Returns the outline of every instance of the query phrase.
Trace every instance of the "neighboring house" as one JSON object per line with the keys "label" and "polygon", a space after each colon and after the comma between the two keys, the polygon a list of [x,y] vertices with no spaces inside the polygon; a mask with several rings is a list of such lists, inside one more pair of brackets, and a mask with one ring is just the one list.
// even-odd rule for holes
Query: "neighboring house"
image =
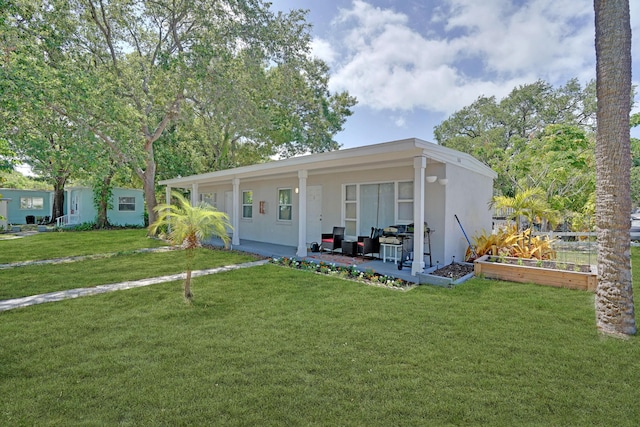
{"label": "neighboring house", "polygon": [[[129,225],[144,226],[144,203],[143,190],[135,189],[113,188],[112,193],[111,207],[107,212],[107,217],[110,224],[120,226]],[[70,188],[65,188],[65,216],[57,219],[58,225],[72,225],[81,224],[87,222],[95,222],[97,215],[97,211],[94,202],[94,194],[92,189],[88,187],[72,187]]]}
{"label": "neighboring house", "polygon": [[[52,191],[40,190],[0,189],[0,193],[5,199],[9,199],[7,213],[7,223],[18,225],[27,223],[27,217],[32,216],[36,218],[36,222],[41,218],[51,216],[54,195]],[[142,190],[136,189],[113,188],[112,208],[107,211],[108,220],[113,225],[131,225],[144,226],[144,200]],[[96,221],[97,211],[94,205],[92,189],[87,187],[73,187],[65,189],[65,195],[64,216],[54,219],[59,226],[75,225]]]}
{"label": "neighboring house", "polygon": [[4,199],[8,199],[7,207],[6,220],[9,224],[27,224],[27,222],[36,222],[40,219],[51,215],[53,199],[53,192],[46,190],[25,190],[5,188],[0,188],[0,193]]}
{"label": "neighboring house", "polygon": [[[462,261],[468,244],[455,218],[456,213],[469,237],[478,231],[491,229],[492,213],[488,205],[491,200],[496,173],[470,155],[418,139],[407,139],[397,141],[298,157],[215,172],[160,181],[166,187],[167,203],[172,187],[190,190],[193,204],[203,199],[229,215],[233,226],[232,244],[236,245],[243,239],[297,247],[297,256],[306,256],[311,242],[319,242],[323,233],[330,233],[335,225],[345,227],[345,239],[356,240],[357,236],[369,235],[372,227],[381,228],[397,224],[427,224],[430,230],[432,261],[448,264],[453,260]],[[419,254],[427,251],[424,233],[415,232],[412,251]],[[424,263],[413,262],[412,274],[423,271]]]}
{"label": "neighboring house", "polygon": [[2,198],[2,196],[0,193],[0,231],[5,230],[8,228],[8,202],[11,200]]}

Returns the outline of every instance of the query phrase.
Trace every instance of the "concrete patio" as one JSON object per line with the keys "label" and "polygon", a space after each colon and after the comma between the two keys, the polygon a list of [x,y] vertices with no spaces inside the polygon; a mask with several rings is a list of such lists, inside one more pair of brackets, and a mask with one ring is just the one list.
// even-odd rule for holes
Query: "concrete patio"
{"label": "concrete patio", "polygon": [[[372,259],[366,258],[363,263],[363,257],[346,257],[339,257],[344,261],[351,259],[355,260],[357,269],[361,271],[373,270],[377,273],[415,283],[419,283],[419,276],[411,276],[411,268],[405,266],[402,270],[398,270],[397,264],[391,261],[383,262],[382,259]],[[293,258],[298,258],[296,255],[296,247],[254,241],[241,239],[239,245],[230,245],[231,249],[271,258],[278,258],[282,257]],[[309,256],[304,259],[314,262],[324,262],[345,265],[352,265],[355,263],[343,262],[336,262],[334,256],[327,252],[321,253],[315,253],[309,252]],[[206,243],[219,247],[224,247],[223,242],[219,239],[212,239]],[[429,266],[427,259],[426,267],[428,270]],[[337,253],[333,255],[339,255],[339,251]]]}

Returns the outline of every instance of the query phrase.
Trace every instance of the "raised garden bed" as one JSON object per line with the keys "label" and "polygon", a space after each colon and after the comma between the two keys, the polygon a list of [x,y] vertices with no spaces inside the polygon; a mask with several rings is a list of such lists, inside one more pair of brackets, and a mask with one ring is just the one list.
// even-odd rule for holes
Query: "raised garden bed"
{"label": "raised garden bed", "polygon": [[524,283],[528,283],[582,290],[595,291],[597,283],[597,273],[592,266],[552,261],[494,256],[495,255],[486,255],[474,261],[474,270],[476,277],[481,275],[487,278]]}
{"label": "raised garden bed", "polygon": [[453,263],[441,268],[418,274],[420,284],[427,284],[437,286],[450,288],[464,282],[474,276],[474,265],[469,263]]}

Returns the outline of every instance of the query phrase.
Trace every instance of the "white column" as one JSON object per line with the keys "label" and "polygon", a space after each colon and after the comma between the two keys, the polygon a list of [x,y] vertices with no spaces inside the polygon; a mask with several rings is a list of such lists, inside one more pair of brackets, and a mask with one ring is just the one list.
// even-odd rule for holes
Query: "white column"
{"label": "white column", "polygon": [[415,275],[420,272],[424,271],[424,234],[425,204],[425,179],[426,157],[420,156],[414,158],[414,195],[413,199],[414,207],[414,235],[413,246],[414,258],[413,260],[411,274]]}
{"label": "white column", "polygon": [[232,218],[233,235],[232,238],[232,245],[240,245],[239,233],[240,234],[239,226],[240,210],[240,179],[235,178],[232,180],[233,188],[233,195]]}
{"label": "white column", "polygon": [[193,207],[197,206],[198,202],[199,195],[198,191],[198,183],[194,183],[192,184],[191,195],[191,203]]}
{"label": "white column", "polygon": [[[171,203],[171,192],[172,188],[168,185],[165,189],[165,201],[167,205],[170,205]],[[171,230],[171,226],[169,223],[168,228],[169,233]]]}
{"label": "white column", "polygon": [[299,226],[298,235],[298,246],[296,255],[299,257],[306,257],[307,255],[306,235],[307,225],[306,223],[307,219],[307,186],[308,170],[300,170],[298,173],[299,182],[298,189],[299,187],[298,200],[298,222]]}

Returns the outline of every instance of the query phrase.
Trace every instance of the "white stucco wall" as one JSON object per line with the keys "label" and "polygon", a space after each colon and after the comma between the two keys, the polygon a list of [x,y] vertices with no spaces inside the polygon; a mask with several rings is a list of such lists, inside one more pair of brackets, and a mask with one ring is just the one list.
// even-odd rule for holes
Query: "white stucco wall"
{"label": "white stucco wall", "polygon": [[469,239],[473,242],[473,236],[480,234],[484,230],[491,231],[492,213],[489,206],[493,193],[492,179],[472,172],[466,169],[458,167],[453,164],[449,164],[446,171],[449,181],[446,187],[446,205],[445,232],[452,238],[448,238],[444,246],[443,261],[447,264],[451,262],[453,255],[457,261],[463,261],[468,244],[454,215],[457,215]]}

